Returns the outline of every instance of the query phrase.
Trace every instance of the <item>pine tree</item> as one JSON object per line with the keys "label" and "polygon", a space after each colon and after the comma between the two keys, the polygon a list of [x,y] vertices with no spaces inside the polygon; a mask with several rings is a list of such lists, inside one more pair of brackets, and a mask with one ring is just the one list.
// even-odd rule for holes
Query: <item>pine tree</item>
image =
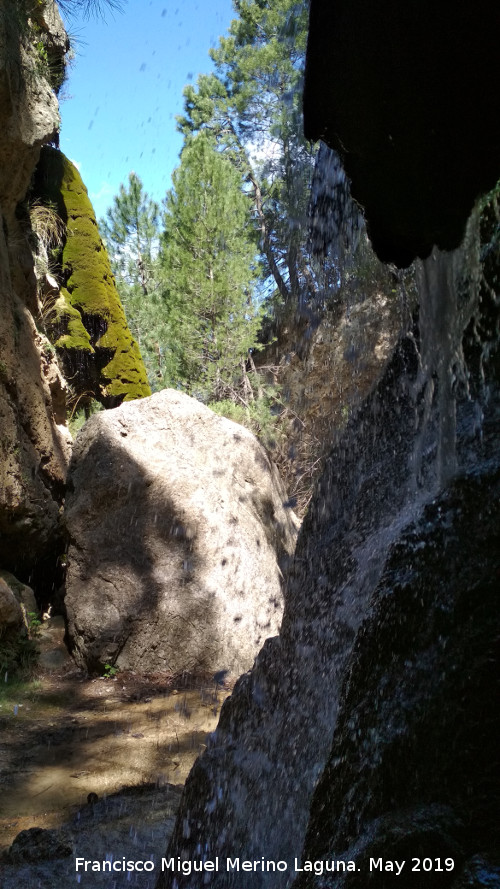
{"label": "pine tree", "polygon": [[303,138],[301,96],[307,34],[307,4],[293,0],[233,0],[238,16],[231,24],[229,33],[211,53],[216,69],[216,74],[200,76],[196,86],[190,85],[185,88],[185,115],[177,119],[179,128],[185,135],[202,130],[210,132],[245,177],[253,197],[255,218],[259,232],[264,276],[271,279],[282,303],[296,304],[315,288],[307,245],[307,208],[315,152]]}
{"label": "pine tree", "polygon": [[255,344],[260,318],[251,298],[256,272],[256,244],[251,219],[251,202],[243,188],[242,178],[228,157],[216,150],[214,143],[205,132],[188,139],[181,155],[181,163],[173,176],[173,187],[166,200],[165,232],[161,253],[161,262],[164,285],[164,306],[169,328],[169,372],[172,383],[205,401],[236,397],[248,351]]}
{"label": "pine tree", "polygon": [[130,173],[127,187],[121,183],[118,194],[113,198],[113,206],[107,210],[106,216],[98,222],[110,256],[112,268],[129,325],[139,344],[151,387],[154,392],[168,384],[167,371],[162,344],[168,337],[168,333],[159,283],[158,257],[161,219],[159,205],[144,191],[142,181],[135,173]]}
{"label": "pine tree", "polygon": [[158,245],[160,218],[159,205],[144,192],[141,179],[132,171],[129,175],[128,188],[121,183],[118,194],[113,198],[113,206],[107,210],[106,217],[99,222],[101,231],[113,258],[115,275],[129,284],[139,285],[144,295],[148,295],[154,287],[154,257]]}

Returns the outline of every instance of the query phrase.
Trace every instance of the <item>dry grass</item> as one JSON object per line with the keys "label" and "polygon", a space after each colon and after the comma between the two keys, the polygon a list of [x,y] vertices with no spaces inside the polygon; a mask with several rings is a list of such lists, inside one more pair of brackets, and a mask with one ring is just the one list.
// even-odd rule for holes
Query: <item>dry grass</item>
{"label": "dry grass", "polygon": [[35,200],[29,207],[29,214],[31,227],[36,236],[37,242],[37,255],[43,253],[48,254],[49,250],[55,249],[59,249],[63,246],[66,235],[66,225],[51,205],[43,204],[39,200]]}

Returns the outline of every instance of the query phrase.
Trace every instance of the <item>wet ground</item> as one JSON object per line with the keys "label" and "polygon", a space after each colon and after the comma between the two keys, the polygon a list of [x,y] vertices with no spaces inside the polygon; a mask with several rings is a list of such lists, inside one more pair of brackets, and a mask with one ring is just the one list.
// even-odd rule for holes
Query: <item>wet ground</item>
{"label": "wet ground", "polygon": [[[33,684],[3,686],[0,704],[0,854],[22,830],[35,827],[63,829],[74,854],[70,861],[27,867],[3,865],[0,887],[56,887],[60,875],[61,885],[77,884],[74,857],[91,853],[91,858],[143,853],[152,856],[165,854],[166,834],[172,829],[181,787],[196,757],[204,748],[208,733],[215,728],[221,704],[230,691],[216,687],[215,682],[186,676],[173,682],[169,677],[120,674],[111,679],[88,679],[75,668],[62,643],[64,630],[60,617],[43,625],[41,667]],[[120,878],[104,879],[89,873],[81,875],[81,884],[91,888],[121,886]],[[124,885],[148,886],[145,875],[135,884],[135,873]],[[88,794],[97,794],[92,803],[87,803]]]}

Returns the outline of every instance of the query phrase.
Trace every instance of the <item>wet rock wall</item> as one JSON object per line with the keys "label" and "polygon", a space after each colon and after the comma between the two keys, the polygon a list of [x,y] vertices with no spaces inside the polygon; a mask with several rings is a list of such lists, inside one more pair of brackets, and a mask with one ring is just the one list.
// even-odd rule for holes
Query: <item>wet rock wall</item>
{"label": "wet rock wall", "polygon": [[[313,792],[328,759],[358,638],[380,587],[393,554],[411,567],[414,551],[406,545],[405,529],[429,525],[436,533],[434,559],[419,583],[434,591],[433,563],[446,561],[446,542],[436,498],[443,496],[453,554],[461,551],[461,540],[473,515],[474,491],[495,489],[499,463],[498,304],[483,260],[499,250],[497,240],[485,239],[484,216],[472,220],[465,245],[453,255],[434,252],[420,271],[420,310],[401,339],[378,385],[349,421],[332,450],[301,530],[285,600],[285,610],[280,636],[266,643],[251,672],[241,678],[223,709],[218,728],[187,782],[169,854],[192,860],[204,856],[288,861],[286,873],[256,871],[245,878],[247,887],[290,886],[294,857],[300,858],[310,816],[314,820]],[[469,575],[498,571],[491,559],[483,565],[484,549],[467,548],[453,575],[452,587],[462,574],[466,589],[456,592],[461,609],[468,600]],[[237,886],[238,874],[205,875],[203,885],[196,876],[163,874],[159,887]],[[496,504],[489,498],[483,528],[491,553],[495,552]],[[327,829],[322,834],[323,812],[308,834],[320,849],[336,850]],[[438,584],[438,601],[422,605],[422,622],[447,609],[446,589]],[[340,788],[333,784],[328,796],[350,812],[347,782]],[[433,713],[433,691],[423,678],[419,711]],[[395,626],[388,633],[388,661],[398,660]],[[397,695],[393,701],[392,722],[404,719]],[[426,643],[422,641],[422,661],[416,656],[415,670],[425,673]],[[377,801],[370,817],[382,817],[387,801]],[[437,326],[431,323],[441,305],[444,316]],[[445,751],[447,731],[436,730]],[[372,757],[377,758],[377,735],[374,731]],[[369,744],[363,733],[351,743]],[[496,195],[489,196],[495,219]],[[370,774],[362,792],[369,797]],[[442,802],[436,783],[435,805]],[[485,814],[483,833],[491,830]],[[492,588],[486,587],[486,611]],[[473,685],[483,674],[479,665]],[[370,638],[378,639],[375,623]],[[331,885],[318,878],[317,887]],[[457,623],[457,641],[462,631]]]}

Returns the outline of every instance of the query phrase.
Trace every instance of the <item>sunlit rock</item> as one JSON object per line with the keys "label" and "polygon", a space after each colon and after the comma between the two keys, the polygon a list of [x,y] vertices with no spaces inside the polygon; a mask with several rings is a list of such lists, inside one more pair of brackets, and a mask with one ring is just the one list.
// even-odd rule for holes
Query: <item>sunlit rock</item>
{"label": "sunlit rock", "polygon": [[77,437],[68,483],[66,518],[69,540],[66,604],[70,645],[77,662],[95,670],[110,662],[123,669],[172,671],[227,670],[236,675],[248,669],[264,640],[278,632],[283,606],[282,579],[295,542],[296,524],[292,513],[282,506],[287,497],[275,469],[253,435],[245,428],[220,417],[190,397],[173,390],[165,390],[153,396],[92,417]]}

